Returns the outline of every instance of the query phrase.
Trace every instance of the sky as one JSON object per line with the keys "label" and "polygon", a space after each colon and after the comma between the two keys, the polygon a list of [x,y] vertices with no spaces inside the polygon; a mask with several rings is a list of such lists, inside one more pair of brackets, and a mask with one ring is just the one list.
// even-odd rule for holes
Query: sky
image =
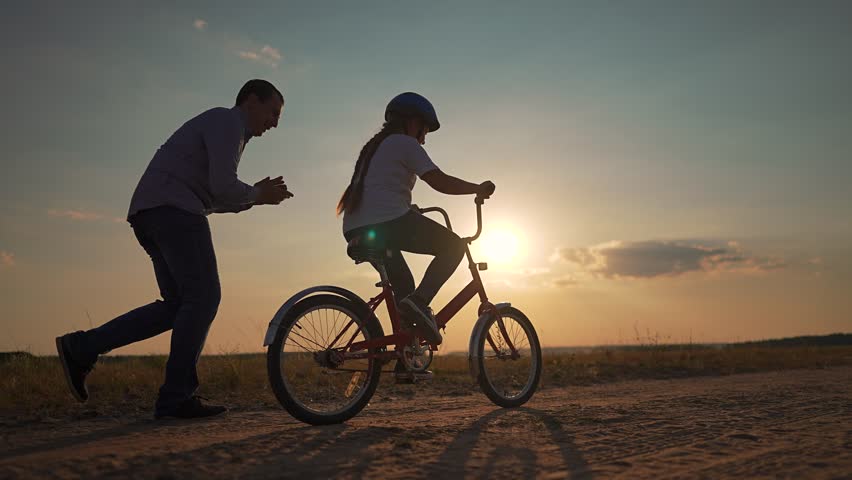
{"label": "sky", "polygon": [[[848,2],[663,1],[482,2],[198,2],[21,2],[5,7],[0,30],[0,85],[7,114],[0,117],[3,173],[0,186],[0,349],[51,354],[55,335],[93,327],[158,297],[152,267],[125,220],[130,196],[153,153],[182,123],[210,107],[231,106],[241,85],[250,78],[265,78],[279,87],[287,101],[278,128],[248,143],[238,173],[247,183],[282,174],[295,197],[278,206],[210,217],[224,295],[204,352],[260,351],[267,323],[284,300],[307,286],[334,283],[367,298],[374,293],[375,272],[348,259],[335,206],[363,143],[379,129],[386,101],[402,91],[419,91],[435,104],[443,128],[427,137],[426,150],[443,171],[474,182],[493,180],[498,190],[484,208],[484,242],[472,246],[475,259],[491,264],[483,276],[490,299],[510,302],[531,317],[545,346],[620,344],[659,341],[723,342],[852,331],[852,59],[852,7]],[[415,204],[444,206],[463,237],[476,229],[473,198],[443,196],[421,182],[414,190]],[[449,323],[443,351],[465,350],[476,314],[473,302]],[[470,274],[462,265],[432,304],[437,310],[467,283]],[[165,353],[168,349],[168,333],[114,353]],[[411,255],[410,263],[418,281],[429,258]]]}

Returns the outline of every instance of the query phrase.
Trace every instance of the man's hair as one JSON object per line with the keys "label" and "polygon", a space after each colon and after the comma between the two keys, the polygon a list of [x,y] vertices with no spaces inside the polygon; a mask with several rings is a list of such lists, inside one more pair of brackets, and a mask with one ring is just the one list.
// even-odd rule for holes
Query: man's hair
{"label": "man's hair", "polygon": [[280,91],[271,83],[265,80],[259,79],[252,79],[245,83],[238,93],[235,104],[237,106],[243,103],[248,98],[250,94],[255,94],[261,102],[264,102],[273,95],[277,95],[283,104],[284,98]]}

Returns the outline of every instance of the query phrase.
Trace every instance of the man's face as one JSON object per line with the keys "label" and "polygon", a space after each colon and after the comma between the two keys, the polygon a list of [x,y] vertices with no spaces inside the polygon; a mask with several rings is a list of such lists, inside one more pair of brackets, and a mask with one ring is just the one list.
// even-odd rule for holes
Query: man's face
{"label": "man's face", "polygon": [[279,99],[277,95],[272,95],[263,102],[258,99],[256,95],[252,94],[248,98],[244,104],[245,110],[247,114],[248,126],[253,136],[260,137],[267,130],[277,127],[280,116],[283,109],[283,102]]}

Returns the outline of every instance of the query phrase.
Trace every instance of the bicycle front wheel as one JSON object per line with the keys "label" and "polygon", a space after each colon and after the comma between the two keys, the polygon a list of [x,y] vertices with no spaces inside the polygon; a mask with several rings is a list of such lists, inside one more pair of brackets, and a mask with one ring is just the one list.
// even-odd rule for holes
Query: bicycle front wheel
{"label": "bicycle front wheel", "polygon": [[346,358],[345,351],[348,344],[382,336],[380,324],[350,300],[334,295],[316,295],[300,301],[288,312],[267,352],[267,368],[271,386],[278,400],[287,411],[298,420],[315,425],[340,423],[353,417],[366,406],[378,385],[381,366],[375,358]]}
{"label": "bicycle front wheel", "polygon": [[532,323],[520,310],[510,307],[502,307],[483,324],[474,339],[472,361],[477,362],[478,380],[481,389],[490,400],[500,406],[508,408],[521,406],[529,400],[537,389],[542,369],[541,350],[540,343]]}

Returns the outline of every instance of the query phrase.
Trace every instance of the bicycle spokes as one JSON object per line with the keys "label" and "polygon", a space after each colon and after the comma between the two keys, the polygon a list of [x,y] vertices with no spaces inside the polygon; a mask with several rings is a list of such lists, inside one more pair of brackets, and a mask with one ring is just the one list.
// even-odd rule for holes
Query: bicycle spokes
{"label": "bicycle spokes", "polygon": [[346,408],[359,394],[368,378],[368,373],[372,359],[347,359],[344,354],[345,346],[353,341],[366,340],[353,313],[334,305],[322,305],[304,312],[291,326],[284,339],[280,364],[282,378],[292,397],[306,409],[318,412],[332,412]]}
{"label": "bicycle spokes", "polygon": [[486,344],[483,349],[483,367],[490,383],[497,392],[503,397],[512,398],[522,394],[530,385],[531,376],[537,367],[531,364],[532,358],[530,347],[530,337],[524,326],[517,320],[508,315],[499,316],[490,324],[486,338]]}
{"label": "bicycle spokes", "polygon": [[[487,340],[489,345],[494,356],[500,358],[517,358],[521,356],[520,352],[529,347],[529,340],[522,326],[516,321],[508,317],[499,316],[488,331]],[[486,351],[486,356],[490,353]]]}

